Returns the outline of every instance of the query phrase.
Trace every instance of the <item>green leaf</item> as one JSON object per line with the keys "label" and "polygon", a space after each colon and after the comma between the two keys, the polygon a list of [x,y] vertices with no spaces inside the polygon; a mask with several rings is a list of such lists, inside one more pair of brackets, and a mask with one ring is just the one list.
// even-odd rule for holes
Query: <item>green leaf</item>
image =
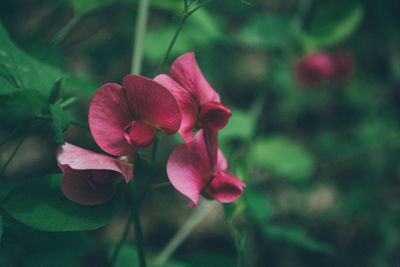
{"label": "green leaf", "polygon": [[302,181],[307,179],[311,176],[315,163],[313,157],[301,146],[287,138],[276,136],[277,137],[272,137],[254,140],[250,147],[249,156],[251,163],[259,167],[262,167],[282,177],[295,181]]}
{"label": "green leaf", "polygon": [[112,3],[115,0],[69,0],[75,11],[81,15],[86,14],[94,10],[108,5]]}
{"label": "green leaf", "polygon": [[232,115],[228,123],[219,133],[219,140],[222,142],[226,142],[235,139],[246,140],[250,140],[254,134],[255,130],[256,123],[255,118],[246,112],[236,109],[232,109]]}
{"label": "green leaf", "polygon": [[0,185],[0,202],[12,191],[17,184],[18,183],[8,182],[1,182]]}
{"label": "green leaf", "polygon": [[238,42],[245,46],[252,48],[256,48],[267,49],[276,48],[280,46],[285,45],[292,40],[295,34],[291,25],[290,17],[285,16],[276,14],[263,14],[261,15],[251,16],[251,20],[244,24],[239,33],[236,37]]}
{"label": "green leaf", "polygon": [[253,189],[246,189],[248,190],[246,194],[246,211],[249,216],[256,221],[261,224],[265,224],[270,217],[274,214],[274,207],[268,198],[266,194],[260,191],[257,191]]}
{"label": "green leaf", "polygon": [[81,206],[67,199],[62,193],[60,188],[61,174],[53,174],[39,177],[32,178],[18,185],[9,195],[1,205],[4,210],[14,219],[32,228],[44,231],[80,231],[96,229],[105,225],[111,221],[124,207],[124,201],[122,194],[118,193],[109,201],[103,204],[95,206]]}
{"label": "green leaf", "polygon": [[54,84],[51,90],[49,97],[49,103],[52,104],[55,102],[59,94],[61,88],[62,78],[58,78]]}
{"label": "green leaf", "polygon": [[0,21],[0,61],[15,80],[18,86],[24,89],[34,89],[48,97],[52,90],[53,86],[57,79],[62,78],[64,82],[62,87],[71,92],[77,92],[91,96],[95,92],[96,88],[94,85],[88,86],[88,82],[82,82],[80,78],[71,77],[64,73],[62,73],[60,69],[40,62],[36,59],[27,54],[18,48],[9,37]]}
{"label": "green leaf", "polygon": [[0,118],[9,119],[13,117],[19,118],[20,117],[26,117],[38,115],[48,110],[49,106],[48,102],[48,98],[40,92],[36,90],[28,89],[23,89],[16,91],[10,95],[0,97]]}
{"label": "green leaf", "polygon": [[2,76],[0,76],[0,95],[7,95],[12,93],[18,90],[18,88],[13,85],[9,80]]}
{"label": "green leaf", "polygon": [[[113,263],[113,267],[138,266],[139,266],[139,260],[137,252],[137,249],[131,246],[127,245],[123,245],[120,249],[118,256],[114,264]],[[108,251],[109,258],[111,258],[114,252],[115,247],[111,247]]]}
{"label": "green leaf", "polygon": [[334,46],[350,37],[358,28],[364,16],[364,10],[362,4],[358,1],[341,0],[339,1],[324,1],[317,10],[312,20],[310,30],[303,33],[301,37],[306,50],[312,50]]}
{"label": "green leaf", "polygon": [[70,121],[69,117],[66,111],[59,106],[51,103],[50,108],[53,120],[53,136],[55,143],[63,145],[64,143],[63,132],[68,128]]}
{"label": "green leaf", "polygon": [[332,247],[329,245],[315,240],[311,237],[306,234],[303,230],[297,228],[293,228],[276,226],[267,226],[263,229],[263,233],[266,239],[269,239],[286,241],[299,246],[305,249],[316,252],[323,252],[328,253],[332,251]]}

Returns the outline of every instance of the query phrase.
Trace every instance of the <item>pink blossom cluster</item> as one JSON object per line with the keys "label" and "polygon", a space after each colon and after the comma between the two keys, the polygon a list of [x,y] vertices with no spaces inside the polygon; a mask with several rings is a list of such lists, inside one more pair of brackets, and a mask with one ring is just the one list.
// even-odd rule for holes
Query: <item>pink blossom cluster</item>
{"label": "pink blossom cluster", "polygon": [[320,51],[313,52],[302,57],[297,61],[295,69],[296,80],[302,85],[307,87],[325,84],[342,82],[348,80],[354,72],[354,59],[352,54],[346,50],[339,50],[334,52]]}
{"label": "pink blossom cluster", "polygon": [[[171,76],[163,74],[156,76],[153,80],[139,75],[128,75],[124,77],[122,85],[111,83],[104,84],[96,92],[89,107],[89,126],[94,139],[101,149],[114,156],[130,156],[136,153],[137,147],[145,147],[151,145],[158,131],[162,131],[166,134],[180,133],[185,142],[174,149],[169,158],[166,167],[169,180],[174,188],[190,199],[189,206],[193,207],[197,205],[200,195],[225,203],[235,201],[241,194],[246,185],[232,174],[226,172],[227,164],[223,154],[218,148],[218,131],[225,127],[232,113],[230,109],[221,104],[219,95],[210,85],[204,77],[196,61],[194,53],[190,52],[181,56],[174,61],[171,67]],[[92,152],[67,143],[58,149],[57,156],[58,163],[63,173],[61,188],[65,196],[75,202],[84,205],[98,205],[111,198],[116,190],[116,185],[121,179],[128,183],[133,177],[133,164],[113,157]]]}

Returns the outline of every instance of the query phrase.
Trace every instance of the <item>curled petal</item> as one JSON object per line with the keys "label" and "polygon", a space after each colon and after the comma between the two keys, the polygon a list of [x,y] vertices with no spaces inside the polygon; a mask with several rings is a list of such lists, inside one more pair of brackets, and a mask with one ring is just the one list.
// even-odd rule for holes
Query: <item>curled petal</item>
{"label": "curled petal", "polygon": [[169,179],[176,190],[177,190],[187,197],[192,201],[191,207],[197,205],[200,193],[204,189],[211,179],[211,166],[204,139],[203,130],[200,130],[195,136],[191,142],[177,146],[173,151],[170,156],[167,163],[167,172]]}
{"label": "curled petal", "polygon": [[136,148],[127,142],[124,136],[125,127],[131,123],[134,118],[133,118],[128,106],[122,87],[120,85],[112,83],[107,83],[102,86],[96,91],[89,108],[89,126],[92,134],[97,144],[106,152],[117,156],[133,154]]}
{"label": "curled petal", "polygon": [[199,119],[200,125],[205,128],[208,129],[216,131],[221,129],[224,128],[232,114],[232,111],[228,108],[222,104],[217,102],[206,102],[200,106],[200,110]]}
{"label": "curled petal", "polygon": [[173,63],[171,67],[171,73],[172,77],[194,96],[199,104],[211,101],[220,102],[220,98],[218,93],[211,87],[203,75],[196,61],[194,52],[189,52],[178,57]]}
{"label": "curled petal", "polygon": [[142,122],[138,121],[133,121],[132,123],[126,130],[127,135],[124,137],[128,138],[129,142],[136,145],[145,147],[150,145],[153,141],[155,137],[156,133],[156,129]]}
{"label": "curled petal", "polygon": [[124,77],[123,86],[126,92],[127,100],[136,120],[141,121],[157,129],[163,129],[168,134],[174,134],[179,130],[182,119],[180,109],[177,102],[173,96],[165,87],[154,81],[145,77],[137,75],[128,75]]}
{"label": "curled petal", "polygon": [[198,114],[198,105],[192,94],[186,90],[174,80],[170,77],[164,74],[160,74],[153,79],[162,85],[170,91],[177,101],[181,110],[182,116],[182,122],[180,128],[178,132],[183,138],[186,143],[191,141],[193,137],[193,133],[195,126]]}
{"label": "curled petal", "polygon": [[213,175],[212,181],[205,192],[214,199],[222,203],[227,203],[235,201],[236,199],[240,197],[245,186],[245,185],[242,181],[238,179],[233,175],[227,172],[223,171],[214,172]]}
{"label": "curled petal", "polygon": [[126,182],[127,184],[133,177],[133,164],[104,155],[93,152],[73,145],[68,143],[64,143],[66,144],[58,148],[57,154],[57,158],[58,164],[63,172],[64,174],[68,169],[77,170],[102,170],[113,171],[121,174]]}
{"label": "curled petal", "polygon": [[[114,181],[119,176],[118,172],[106,170],[98,170],[94,171],[86,170],[74,170],[67,166],[64,166],[63,171],[63,177],[61,181],[61,188],[64,195],[69,199],[81,205],[97,205],[108,201],[114,194],[116,189],[114,184],[112,182],[104,183],[107,181]],[[97,179],[101,182],[96,182]]]}

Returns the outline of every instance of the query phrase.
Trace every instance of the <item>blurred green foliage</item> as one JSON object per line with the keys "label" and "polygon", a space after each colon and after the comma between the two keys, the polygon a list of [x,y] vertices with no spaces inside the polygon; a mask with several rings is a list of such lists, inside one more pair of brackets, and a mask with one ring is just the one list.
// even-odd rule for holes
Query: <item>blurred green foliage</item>
{"label": "blurred green foliage", "polygon": [[[179,249],[168,266],[234,266],[236,258],[247,266],[371,266],[390,267],[399,265],[400,185],[399,149],[400,83],[399,2],[389,0],[291,1],[225,1],[214,1],[194,14],[186,23],[171,53],[168,63],[184,52],[194,51],[203,73],[233,113],[228,125],[219,134],[220,146],[228,159],[230,171],[247,184],[242,197],[233,203],[224,205],[223,214],[211,215],[209,219],[225,218],[224,231],[220,231],[218,223],[209,222]],[[109,82],[119,83],[129,70],[137,0],[113,1],[101,0],[79,1],[51,0],[29,1],[3,1],[0,5],[0,166],[5,166],[17,142],[25,136],[27,140],[3,174],[0,189],[1,223],[0,266],[107,266],[108,249],[119,237],[120,233],[112,232],[111,237],[107,236],[107,228],[86,234],[82,232],[52,233],[33,230],[59,231],[95,229],[108,223],[122,208],[119,196],[93,211],[71,204],[58,192],[48,188],[56,188],[61,175],[42,176],[59,171],[53,156],[56,145],[70,140],[98,151],[86,130],[75,127],[72,122],[87,120],[88,103],[98,84]],[[293,73],[297,60],[307,53],[322,49],[330,51],[346,49],[354,55],[357,70],[347,82],[304,88],[298,84]],[[152,192],[149,204],[143,206],[147,247],[153,256],[182,224],[189,210],[176,192],[170,188]],[[184,8],[183,0],[153,0],[144,45],[144,74],[152,77],[176,30]],[[125,266],[137,259],[133,246],[128,245],[123,247],[115,266]],[[166,177],[163,169],[169,153],[159,157],[158,177]],[[169,73],[169,66],[164,66],[163,73]],[[56,199],[59,209],[52,205]]]}

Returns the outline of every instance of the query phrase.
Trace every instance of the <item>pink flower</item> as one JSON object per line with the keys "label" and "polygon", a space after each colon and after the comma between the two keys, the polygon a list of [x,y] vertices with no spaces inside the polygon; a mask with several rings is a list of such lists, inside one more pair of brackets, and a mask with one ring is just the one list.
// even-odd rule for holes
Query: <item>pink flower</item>
{"label": "pink flower", "polygon": [[137,75],[126,75],[123,80],[123,86],[113,83],[109,83],[105,84],[98,89],[93,98],[89,110],[89,124],[92,135],[99,146],[106,152],[117,156],[134,154],[136,146],[149,146],[153,141],[157,130],[164,130],[166,134],[173,134],[177,132],[180,127],[182,116],[177,102],[174,97],[168,90],[158,83],[145,77]]}
{"label": "pink flower", "polygon": [[227,123],[232,113],[230,109],[220,103],[220,98],[204,77],[196,61],[194,52],[190,52],[178,57],[173,63],[171,67],[171,74],[172,78],[164,74],[156,76],[154,80],[167,88],[174,96],[178,102],[182,112],[182,123],[178,132],[181,134],[185,142],[189,142],[193,137],[193,132],[195,128],[203,128],[215,131],[223,128]]}
{"label": "pink flower", "polygon": [[325,82],[330,81],[334,77],[335,73],[335,63],[331,55],[326,52],[322,51],[318,51],[308,55],[304,56],[297,62],[296,67],[296,75],[297,81],[301,84],[305,86],[311,86],[319,84]]}
{"label": "pink flower", "polygon": [[204,195],[223,203],[232,202],[241,196],[245,184],[233,175],[225,171],[227,168],[227,163],[221,151],[219,149],[216,159],[213,160],[209,153],[210,150],[213,151],[217,149],[215,147],[207,148],[216,144],[207,142],[206,137],[203,130],[199,130],[191,142],[177,146],[169,157],[167,165],[167,174],[173,186],[180,192],[191,200],[189,206],[193,207],[197,205],[200,194]]}
{"label": "pink flower", "polygon": [[345,50],[340,50],[330,53],[323,51],[318,51],[304,56],[297,62],[295,70],[296,74],[296,78],[299,83],[304,86],[313,86],[325,83],[333,83],[342,82],[350,78],[354,71],[354,59],[351,53]]}
{"label": "pink flower", "polygon": [[347,50],[342,49],[337,51],[336,50],[333,56],[336,68],[335,75],[334,79],[339,82],[348,80],[354,73],[355,65],[353,54],[351,53]]}
{"label": "pink flower", "polygon": [[124,161],[90,151],[73,145],[68,143],[58,148],[57,155],[57,162],[63,173],[63,177],[61,181],[61,187],[62,191],[67,198],[79,204],[86,205],[97,205],[107,201],[114,195],[116,188],[115,184],[122,176],[127,184],[133,177],[133,165]]}

